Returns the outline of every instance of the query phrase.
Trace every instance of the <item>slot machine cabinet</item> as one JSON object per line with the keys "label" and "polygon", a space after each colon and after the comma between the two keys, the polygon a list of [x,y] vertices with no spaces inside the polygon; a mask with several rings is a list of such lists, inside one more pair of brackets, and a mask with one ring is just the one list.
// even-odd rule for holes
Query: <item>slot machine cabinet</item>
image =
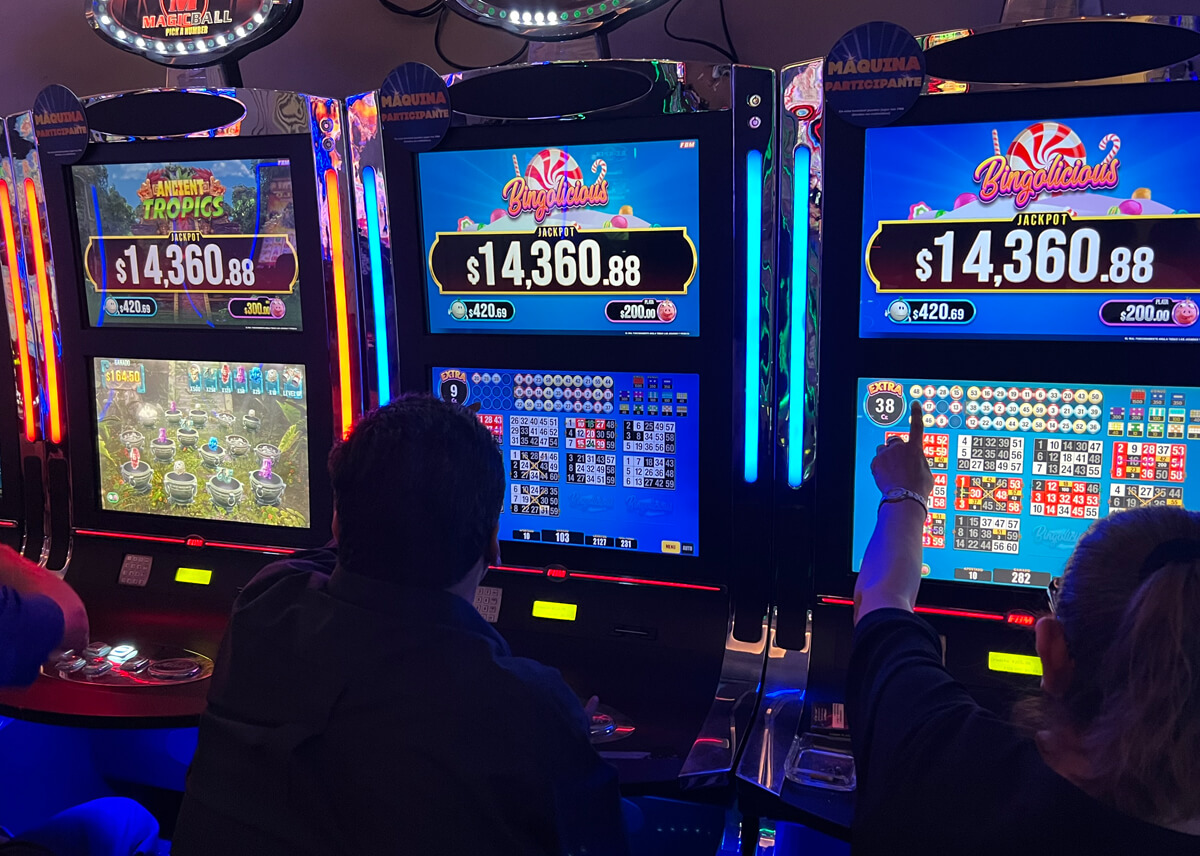
{"label": "slot machine cabinet", "polygon": [[[601,698],[592,739],[619,768],[624,784],[723,781],[738,749],[762,667],[770,473],[774,287],[774,75],[768,69],[661,62],[600,61],[486,69],[448,77],[452,127],[433,151],[413,155],[381,134],[379,94],[368,93],[348,99],[363,293],[370,296],[371,340],[364,363],[380,402],[399,391],[426,391],[474,407],[496,435],[510,473],[501,520],[503,564],[490,570],[476,605],[518,652],[558,668],[581,699]],[[558,190],[575,201],[537,214],[533,195],[507,213],[506,193]],[[557,272],[520,260],[549,251],[551,241],[565,259]],[[626,275],[638,263],[646,279]]]}
{"label": "slot machine cabinet", "polygon": [[5,311],[0,323],[12,350],[12,373],[0,371],[0,401],[13,403],[0,408],[0,540],[34,562],[45,562],[48,550],[48,506],[44,489],[43,416],[39,390],[42,368],[36,336],[36,286],[29,275],[33,235],[23,212],[27,183],[35,182],[37,167],[31,142],[32,122],[28,113],[5,117],[0,140],[0,285],[4,291]]}
{"label": "slot machine cabinet", "polygon": [[[820,400],[815,461],[800,490],[779,493],[781,503],[809,516],[818,532],[803,586],[782,561],[762,705],[740,768],[749,806],[846,838],[853,812],[852,767],[842,762],[838,782],[820,780],[819,753],[849,753],[842,704],[852,633],[853,574],[873,528],[878,495],[867,468],[877,445],[904,426],[909,402],[919,401],[926,415],[926,450],[935,476],[918,609],[945,640],[945,664],[982,704],[1005,715],[1015,698],[1038,687],[1031,625],[1048,610],[1045,589],[1090,523],[1118,510],[1145,504],[1189,505],[1195,484],[1187,465],[1200,434],[1200,391],[1195,388],[1194,266],[1179,261],[1196,223],[1186,187],[1155,179],[1146,159],[1180,159],[1172,137],[1198,121],[1192,58],[1200,48],[1196,18],[1115,17],[1025,24],[922,36],[929,78],[914,108],[893,125],[863,130],[825,110],[820,272]],[[1076,182],[1018,202],[1019,176],[1008,192],[975,181],[977,170],[1044,171],[1045,181]],[[946,233],[960,242],[950,265],[924,276],[922,249]],[[819,60],[784,70],[785,88],[801,69],[822,67]],[[1137,252],[1143,266],[1136,280],[1124,266]],[[792,234],[785,210],[783,258]],[[1029,272],[1020,259],[1029,238]],[[1031,83],[1013,84],[1014,69]]]}
{"label": "slot machine cabinet", "polygon": [[[361,404],[348,185],[340,102],[292,92],[230,88],[138,91],[83,99],[92,139],[81,162],[65,167],[43,156],[36,197],[46,226],[38,281],[51,287],[41,335],[62,345],[50,354],[46,441],[54,528],[48,567],[62,570],[88,606],[93,641],[132,645],[155,663],[153,650],[213,658],[236,593],[269,561],[328,541],[332,508],[325,459],[332,444],[346,433]],[[94,719],[131,725],[193,722],[204,706],[205,680],[142,688],[144,675],[117,683],[74,681],[44,674],[29,692],[0,699],[20,716],[75,723]]]}

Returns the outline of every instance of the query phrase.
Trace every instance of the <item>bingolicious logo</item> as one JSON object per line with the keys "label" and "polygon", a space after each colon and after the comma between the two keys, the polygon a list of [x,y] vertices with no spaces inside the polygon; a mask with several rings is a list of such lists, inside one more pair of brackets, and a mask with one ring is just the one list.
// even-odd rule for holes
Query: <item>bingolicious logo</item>
{"label": "bingolicious logo", "polygon": [[551,212],[607,205],[609,201],[608,186],[606,178],[607,164],[603,159],[594,160],[590,170],[596,175],[593,185],[585,184],[583,171],[573,157],[561,149],[549,148],[532,157],[523,174],[516,153],[511,157],[516,176],[508,181],[500,194],[507,204],[506,215],[514,218],[531,211],[536,222],[541,223]]}
{"label": "bingolicious logo", "polygon": [[137,192],[141,205],[141,215],[145,221],[174,220],[185,218],[219,218],[225,215],[224,197],[226,189],[210,170],[204,168],[181,166],[168,166],[150,171]]}
{"label": "bingolicious logo", "polygon": [[1023,209],[1044,193],[1054,194],[1115,188],[1118,183],[1120,138],[1111,133],[1099,141],[1099,150],[1109,149],[1100,164],[1088,165],[1086,147],[1076,133],[1063,123],[1043,122],[1028,126],[1012,141],[1005,154],[1001,153],[998,131],[992,131],[994,154],[978,165],[974,172],[974,180],[979,186],[978,201],[988,203],[1001,196],[1012,197],[1015,208]]}

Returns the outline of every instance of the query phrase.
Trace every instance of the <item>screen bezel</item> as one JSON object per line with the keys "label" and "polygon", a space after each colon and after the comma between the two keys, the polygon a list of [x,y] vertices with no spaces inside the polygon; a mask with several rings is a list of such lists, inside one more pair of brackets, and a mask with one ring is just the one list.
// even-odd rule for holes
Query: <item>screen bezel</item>
{"label": "screen bezel", "polygon": [[[1059,383],[1170,386],[1195,387],[1196,343],[1103,341],[999,340],[859,337],[864,150],[865,132],[829,114],[826,120],[822,280],[826,283],[853,282],[853,288],[822,288],[820,339],[821,389],[818,419],[818,450],[812,483],[821,500],[813,505],[815,531],[823,533],[814,546],[816,595],[848,596],[858,576],[852,571],[853,477],[859,378],[898,376],[946,380],[985,378],[1022,385]],[[1200,97],[1200,84],[1187,81],[1160,85],[1133,84],[1092,89],[1043,90],[923,96],[899,124],[926,125],[1015,120],[1046,115],[1118,115],[1136,113],[1194,112]],[[1045,610],[1045,592],[1004,585],[977,586],[970,583],[930,580],[923,581],[921,600],[977,609],[1015,608]],[[1091,109],[1081,108],[1080,92],[1092,94]]]}
{"label": "screen bezel", "polygon": [[[512,371],[531,365],[552,369],[567,365],[639,373],[699,373],[701,398],[711,404],[730,395],[733,408],[707,407],[700,424],[700,459],[704,467],[699,512],[700,530],[705,540],[703,560],[677,555],[607,551],[595,548],[508,542],[502,552],[504,564],[533,567],[560,564],[573,570],[726,584],[738,560],[734,542],[739,519],[721,510],[752,505],[745,497],[758,489],[733,477],[742,457],[734,442],[740,417],[731,352],[713,350],[712,341],[731,341],[735,350],[743,346],[730,301],[710,297],[701,303],[700,336],[579,336],[429,333],[422,229],[393,229],[392,257],[397,287],[409,307],[421,306],[421,312],[397,310],[402,389],[428,391],[434,366],[490,366],[493,370]],[[737,271],[744,270],[744,248],[734,248],[733,202],[729,192],[744,193],[744,169],[734,169],[729,113],[719,112],[613,120],[602,124],[547,122],[453,128],[441,147],[463,149],[488,149],[532,146],[547,138],[566,145],[698,139],[701,176],[712,177],[700,185],[700,228],[706,248],[704,277],[711,282],[739,282]],[[419,222],[415,156],[386,143],[392,223]],[[722,497],[717,501],[705,501],[705,495]],[[497,352],[512,356],[498,361]],[[712,249],[730,247],[729,253]]]}
{"label": "screen bezel", "polygon": [[[424,244],[425,229],[422,190],[421,158],[425,153],[420,153],[414,159],[417,223],[421,236],[424,283],[423,302],[426,332],[431,335],[497,335],[510,337],[531,336],[601,336],[605,338],[630,338],[636,335],[662,335],[672,338],[700,338],[703,334],[703,325],[695,335],[640,329],[635,326],[616,328],[606,333],[587,332],[521,331],[505,332],[496,327],[496,333],[486,327],[465,328],[460,332],[432,330],[432,291],[435,287],[429,267],[430,246]],[[697,140],[697,185],[701,187],[696,214],[700,235],[688,235],[695,247],[695,268],[689,290],[702,286],[704,269],[703,248],[706,243],[703,222],[703,193],[700,179],[703,174],[703,147]],[[554,132],[544,135],[552,140],[544,146],[588,145],[599,146],[614,144],[641,144],[663,142],[681,142],[698,138],[683,136],[623,140],[606,138],[602,140],[590,139],[580,141],[561,139]],[[498,144],[482,146],[464,146],[451,149],[443,146],[433,151],[500,151],[510,148],[536,148],[543,143],[508,147]],[[698,297],[697,302],[703,320],[703,299]]]}
{"label": "screen bezel", "polygon": [[[91,144],[81,163],[113,164],[208,160],[270,158],[288,159],[292,173],[302,317],[307,331],[191,328],[128,329],[89,326],[85,297],[76,283],[82,282],[82,255],[74,218],[75,202],[70,166],[56,166],[45,170],[49,222],[56,250],[57,283],[71,283],[69,298],[56,288],[63,346],[62,366],[72,497],[72,526],[80,528],[169,536],[194,535],[207,539],[277,546],[310,546],[327,542],[333,509],[331,487],[323,455],[312,455],[319,437],[334,439],[333,399],[325,268],[312,146],[309,135],[271,136]],[[93,359],[123,357],[127,352],[140,359],[291,363],[304,365],[309,387],[308,413],[310,505],[308,529],[189,518],[187,532],[182,532],[179,518],[115,511],[101,507],[99,467],[94,430]],[[268,334],[265,344],[253,339]]]}

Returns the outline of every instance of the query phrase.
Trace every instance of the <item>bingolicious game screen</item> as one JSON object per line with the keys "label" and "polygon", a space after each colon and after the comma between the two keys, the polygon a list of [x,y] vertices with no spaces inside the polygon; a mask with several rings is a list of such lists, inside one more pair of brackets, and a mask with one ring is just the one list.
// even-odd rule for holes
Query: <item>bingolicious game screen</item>
{"label": "bingolicious game screen", "polygon": [[1043,587],[1062,570],[1078,539],[1092,523],[1110,513],[1149,506],[1194,506],[1200,487],[1188,474],[1200,455],[1200,389],[1179,387],[997,383],[984,381],[874,378],[859,380],[856,444],[853,570],[859,568],[875,523],[879,495],[868,466],[878,445],[898,434],[907,440],[910,403],[919,402],[924,413],[924,450],[935,478],[924,531],[923,577],[971,583]]}
{"label": "bingolicious game screen", "polygon": [[577,372],[563,369],[517,370],[486,368],[434,367],[432,383],[438,397],[475,409],[480,420],[493,433],[508,468],[507,495],[500,514],[500,536],[502,540],[558,544],[623,551],[699,556],[699,375],[680,373]]}
{"label": "bingolicious game screen", "polygon": [[94,378],[100,506],[104,510],[304,528],[309,526],[309,485],[306,378],[303,366],[282,364],[95,358]]}
{"label": "bingolicious game screen", "polygon": [[434,333],[520,333],[610,335],[699,335],[699,153],[696,139],[561,147],[427,152],[419,156],[420,192],[427,267],[429,330]]}
{"label": "bingolicious game screen", "polygon": [[290,162],[278,159],[133,164],[83,165],[72,167],[77,227],[85,268],[85,290],[89,321],[92,326],[191,327],[302,330]]}
{"label": "bingolicious game screen", "polygon": [[1194,168],[1194,142],[1200,132],[1200,112],[1080,118],[1057,117],[1011,122],[872,128],[866,134],[862,251],[860,334],[864,337],[1087,339],[1190,341],[1200,339],[1200,172]]}

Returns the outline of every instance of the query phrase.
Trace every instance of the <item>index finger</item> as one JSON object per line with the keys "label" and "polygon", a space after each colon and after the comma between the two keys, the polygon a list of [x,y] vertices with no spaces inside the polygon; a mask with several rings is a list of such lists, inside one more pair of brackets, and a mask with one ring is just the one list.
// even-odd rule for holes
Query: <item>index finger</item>
{"label": "index finger", "polygon": [[924,424],[923,419],[923,411],[919,402],[913,400],[910,411],[910,426],[908,442],[917,444],[919,446],[923,445]]}

